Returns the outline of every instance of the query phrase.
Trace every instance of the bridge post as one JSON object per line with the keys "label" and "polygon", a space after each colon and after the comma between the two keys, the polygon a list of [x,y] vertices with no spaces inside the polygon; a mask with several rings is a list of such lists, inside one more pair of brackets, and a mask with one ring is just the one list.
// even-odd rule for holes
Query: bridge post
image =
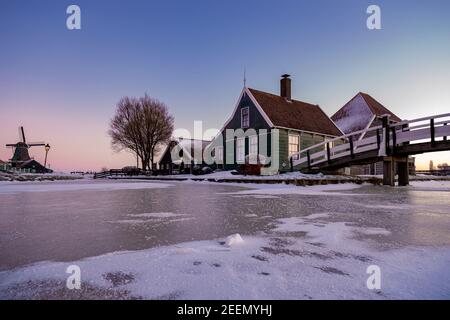
{"label": "bridge post", "polygon": [[390,143],[390,136],[389,123],[389,119],[390,115],[385,115],[381,117],[382,125],[384,133],[384,140],[385,154],[389,156],[390,154],[391,156]]}
{"label": "bridge post", "polygon": [[[444,136],[443,139],[445,141],[447,141],[447,136]],[[443,126],[447,126],[447,123],[444,123]]]}
{"label": "bridge post", "polygon": [[383,160],[383,185],[395,186],[395,170],[394,161],[392,157],[385,157]]}
{"label": "bridge post", "polygon": [[397,142],[395,141],[397,141],[396,134],[396,129],[395,125],[392,129],[392,141],[393,139],[392,146],[392,153],[395,154],[396,152],[396,146]]}
{"label": "bridge post", "polygon": [[330,164],[331,156],[330,149],[330,145],[329,141],[326,145],[327,157],[327,163]]}
{"label": "bridge post", "polygon": [[377,140],[377,150],[379,151],[381,146],[381,142],[380,131],[379,129],[376,130]]}
{"label": "bridge post", "polygon": [[353,136],[350,136],[349,138],[349,142],[350,150],[351,157],[353,160],[355,156],[354,155],[354,149]]}
{"label": "bridge post", "polygon": [[432,119],[430,119],[430,127],[431,143],[432,147],[435,147],[436,146],[435,137],[435,131],[434,118]]}
{"label": "bridge post", "polygon": [[310,154],[310,150],[307,150],[307,156],[308,170],[311,170],[311,161]]}
{"label": "bridge post", "polygon": [[409,180],[408,161],[408,157],[403,157],[405,158],[402,158],[397,161],[398,179],[398,185],[401,186],[406,186],[409,184]]}

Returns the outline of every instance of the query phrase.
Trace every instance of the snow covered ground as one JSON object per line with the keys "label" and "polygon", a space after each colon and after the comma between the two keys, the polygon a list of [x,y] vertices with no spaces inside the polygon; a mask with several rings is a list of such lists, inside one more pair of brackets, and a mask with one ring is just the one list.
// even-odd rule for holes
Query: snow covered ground
{"label": "snow covered ground", "polygon": [[[202,240],[186,241],[134,251],[115,251],[100,255],[76,260],[43,261],[0,272],[0,299],[32,298],[49,299],[55,298],[160,299],[429,299],[450,299],[450,238],[447,231],[450,220],[450,181],[433,181],[429,182],[413,182],[411,187],[399,188],[347,185],[331,185],[308,187],[280,185],[239,184],[239,190],[235,186],[201,182],[179,182],[171,184],[139,183],[118,183],[112,188],[100,184],[93,189],[120,192],[119,188],[140,188],[150,185],[151,191],[161,189],[168,193],[187,189],[205,192],[201,197],[215,197],[214,201],[222,201],[228,210],[238,210],[237,204],[241,204],[247,212],[232,230],[240,229],[239,235],[213,237]],[[172,210],[131,212],[110,222],[118,222],[118,227],[130,225],[134,233],[149,225],[168,223],[172,224],[201,223],[196,217],[197,212],[163,204]],[[81,271],[81,290],[66,289],[67,269],[69,265],[78,265]],[[369,290],[367,286],[367,267],[377,265],[381,271],[381,289]],[[229,224],[237,218],[233,211],[227,218]],[[178,219],[194,219],[194,222],[178,221]],[[211,219],[217,214],[211,206]],[[196,202],[193,192],[191,207]],[[379,199],[387,199],[381,204]],[[259,205],[258,210],[251,209]]]}

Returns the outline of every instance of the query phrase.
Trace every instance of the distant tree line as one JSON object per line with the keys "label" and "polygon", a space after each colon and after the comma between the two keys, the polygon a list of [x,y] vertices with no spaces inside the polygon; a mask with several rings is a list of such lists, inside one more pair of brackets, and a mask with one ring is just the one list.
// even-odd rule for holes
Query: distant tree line
{"label": "distant tree line", "polygon": [[154,162],[155,156],[163,145],[169,142],[174,128],[174,117],[170,114],[166,105],[158,100],[150,97],[146,94],[145,96],[137,98],[131,97],[123,97],[117,104],[115,114],[110,123],[110,127],[108,133],[112,140],[112,148],[117,151],[126,150],[133,152],[141,161],[142,170],[151,169]]}

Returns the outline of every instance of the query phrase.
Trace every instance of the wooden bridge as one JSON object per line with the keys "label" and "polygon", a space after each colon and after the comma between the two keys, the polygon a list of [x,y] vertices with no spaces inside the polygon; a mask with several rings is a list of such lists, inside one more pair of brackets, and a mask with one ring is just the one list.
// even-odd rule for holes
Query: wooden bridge
{"label": "wooden bridge", "polygon": [[302,171],[310,171],[315,170],[330,171],[353,165],[360,165],[383,161],[383,184],[395,186],[395,167],[397,167],[399,185],[409,185],[408,164],[408,156],[424,153],[450,150],[450,141],[446,139],[450,134],[450,113],[412,120],[390,123],[388,115],[381,117],[382,125],[367,128],[363,130],[344,135],[309,147],[290,157],[291,168],[299,166]]}

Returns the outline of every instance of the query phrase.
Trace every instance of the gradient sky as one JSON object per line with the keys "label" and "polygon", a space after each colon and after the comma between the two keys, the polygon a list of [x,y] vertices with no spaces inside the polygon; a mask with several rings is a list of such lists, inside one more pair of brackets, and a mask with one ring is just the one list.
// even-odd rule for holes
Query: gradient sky
{"label": "gradient sky", "polygon": [[[43,1],[0,0],[0,159],[7,160],[13,153],[3,145],[18,141],[18,125],[24,125],[28,140],[50,142],[49,162],[54,170],[117,168],[135,163],[133,157],[125,152],[119,154],[112,152],[107,134],[109,120],[113,116],[116,102],[124,95],[138,96],[146,93],[166,103],[175,117],[176,128],[193,129],[193,120],[203,120],[205,128],[220,128],[232,111],[242,87],[243,71],[246,67],[248,86],[278,94],[279,75],[287,72],[293,76],[293,97],[307,102],[320,104],[330,116],[359,91],[367,92],[402,118],[407,119],[450,112],[450,1],[366,1],[362,0],[330,1],[237,0],[217,1],[198,0],[162,1],[63,0]],[[369,4],[378,4],[382,11],[382,30],[372,32],[366,28],[366,10]],[[66,27],[66,7],[71,4],[80,5],[82,13],[82,30],[69,31]],[[435,163],[450,162],[450,153],[432,153],[417,157],[418,168],[426,168],[431,158]],[[34,148],[29,152],[42,162],[44,154],[43,148]]]}

